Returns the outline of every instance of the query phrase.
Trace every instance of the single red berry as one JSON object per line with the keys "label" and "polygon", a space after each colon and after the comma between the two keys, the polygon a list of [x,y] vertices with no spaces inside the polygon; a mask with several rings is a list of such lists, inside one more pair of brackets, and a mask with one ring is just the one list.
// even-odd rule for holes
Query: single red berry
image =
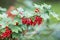
{"label": "single red berry", "polygon": [[26,24],[27,20],[27,18],[22,18],[22,23],[25,24]]}
{"label": "single red berry", "polygon": [[35,20],[32,24],[32,26],[35,26],[36,25],[36,21]]}
{"label": "single red berry", "polygon": [[28,25],[32,25],[32,20],[29,18],[28,17],[26,24]]}
{"label": "single red berry", "polygon": [[6,37],[11,37],[9,36],[13,33],[12,32],[11,30],[6,30],[5,34],[6,33],[7,34]]}
{"label": "single red berry", "polygon": [[40,16],[36,16],[35,18],[35,22],[36,21],[38,25],[42,23],[42,18]]}
{"label": "single red berry", "polygon": [[6,35],[6,33],[2,33],[2,36],[1,34],[2,39],[6,38],[7,33]]}

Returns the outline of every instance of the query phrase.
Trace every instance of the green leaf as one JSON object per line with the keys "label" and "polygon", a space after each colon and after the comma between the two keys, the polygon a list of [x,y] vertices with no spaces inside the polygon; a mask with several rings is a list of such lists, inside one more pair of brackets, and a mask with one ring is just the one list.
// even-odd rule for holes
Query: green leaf
{"label": "green leaf", "polygon": [[22,25],[21,27],[24,31],[25,29],[26,31],[27,27],[26,25]]}
{"label": "green leaf", "polygon": [[10,25],[10,29],[12,30],[12,32],[18,33],[19,31],[22,32],[22,29],[20,27],[12,25],[11,27]]}
{"label": "green leaf", "polygon": [[13,33],[12,36],[12,38],[19,38],[20,36],[20,34],[18,33]]}
{"label": "green leaf", "polygon": [[16,21],[20,24],[22,24],[22,22],[19,15],[17,15],[14,19],[15,23]]}

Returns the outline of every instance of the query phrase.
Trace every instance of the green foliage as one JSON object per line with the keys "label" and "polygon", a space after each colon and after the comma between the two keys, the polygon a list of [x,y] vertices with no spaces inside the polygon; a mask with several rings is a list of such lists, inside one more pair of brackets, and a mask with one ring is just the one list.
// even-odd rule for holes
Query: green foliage
{"label": "green foliage", "polygon": [[12,38],[19,38],[20,37],[20,33],[12,33]]}
{"label": "green foliage", "polygon": [[18,33],[19,31],[22,32],[22,29],[21,28],[17,26],[12,25],[8,27],[12,30],[12,32]]}

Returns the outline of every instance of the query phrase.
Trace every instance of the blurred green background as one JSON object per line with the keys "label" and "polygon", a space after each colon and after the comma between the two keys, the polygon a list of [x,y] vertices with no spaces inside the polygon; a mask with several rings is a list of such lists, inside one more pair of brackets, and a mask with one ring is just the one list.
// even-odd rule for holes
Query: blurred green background
{"label": "blurred green background", "polygon": [[[60,0],[30,0],[34,2],[32,3],[36,3],[39,4],[44,3],[51,4],[52,5],[52,9],[57,13],[60,13]],[[8,7],[7,8],[12,5],[18,5],[18,4],[22,5],[23,4],[24,6],[24,3],[23,3],[25,0],[0,0],[0,6],[4,7]],[[29,0],[26,0],[27,1]]]}

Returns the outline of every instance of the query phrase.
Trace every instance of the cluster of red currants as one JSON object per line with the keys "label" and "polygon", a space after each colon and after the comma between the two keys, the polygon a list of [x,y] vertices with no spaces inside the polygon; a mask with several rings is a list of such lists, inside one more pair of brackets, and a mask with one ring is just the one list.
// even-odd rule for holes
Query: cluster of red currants
{"label": "cluster of red currants", "polygon": [[35,26],[36,24],[40,25],[42,22],[42,18],[40,16],[36,16],[34,19],[34,20],[33,22],[31,18],[24,18],[23,16],[22,21],[22,23],[27,25],[31,25]]}
{"label": "cluster of red currants", "polygon": [[5,32],[0,35],[0,38],[3,39],[9,37],[11,37],[9,36],[13,33],[12,32],[7,26],[5,29]]}

